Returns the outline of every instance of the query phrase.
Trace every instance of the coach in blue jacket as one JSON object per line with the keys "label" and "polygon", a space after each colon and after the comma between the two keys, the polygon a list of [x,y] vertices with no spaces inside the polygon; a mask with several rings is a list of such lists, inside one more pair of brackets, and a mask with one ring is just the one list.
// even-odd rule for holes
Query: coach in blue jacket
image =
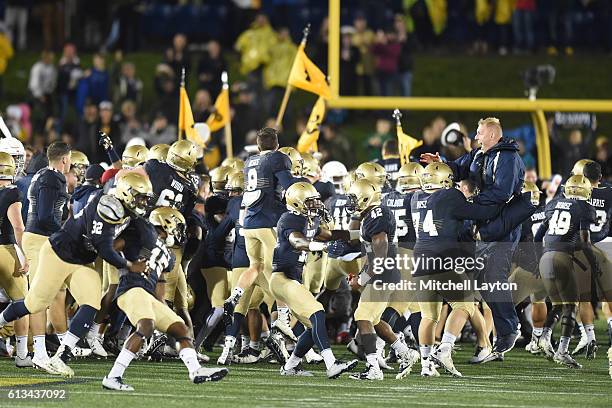
{"label": "coach in blue jacket", "polygon": [[[478,188],[479,192],[474,198],[474,202],[483,205],[496,205],[503,208],[515,195],[520,195],[524,179],[525,166],[518,152],[518,144],[513,140],[503,138],[502,128],[498,118],[487,118],[479,120],[476,138],[480,145],[480,149],[475,149],[452,162],[447,163],[453,170],[456,182],[465,179],[471,179]],[[511,267],[512,254],[520,238],[520,225],[495,242],[476,241],[476,256],[486,258],[485,268],[478,277],[478,282],[495,283],[506,283]],[[511,290],[496,290],[492,292],[485,291],[481,293],[483,298],[492,309],[497,338],[490,360],[494,359],[513,348],[519,333],[517,315],[513,305]],[[433,154],[428,153],[421,155],[421,161],[428,163],[440,160],[439,153]]]}

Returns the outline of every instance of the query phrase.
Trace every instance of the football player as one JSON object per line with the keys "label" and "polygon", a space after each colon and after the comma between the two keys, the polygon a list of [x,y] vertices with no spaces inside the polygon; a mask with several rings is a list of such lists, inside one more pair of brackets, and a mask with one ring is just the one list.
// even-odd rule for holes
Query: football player
{"label": "football player", "polygon": [[172,246],[185,240],[186,232],[185,219],[178,210],[167,207],[159,207],[151,212],[148,223],[143,219],[134,220],[122,236],[125,242],[124,253],[127,259],[135,261],[141,258],[147,259],[149,268],[146,274],[135,273],[122,269],[120,280],[116,295],[118,305],[126,314],[129,320],[135,324],[136,330],[127,340],[108,375],[102,381],[103,388],[120,391],[134,391],[133,387],[123,382],[123,374],[144,343],[145,339],[149,339],[153,334],[154,329],[167,333],[177,340],[179,347],[179,356],[189,371],[189,379],[196,384],[208,381],[219,381],[228,373],[228,369],[209,369],[201,367],[189,333],[189,329],[178,315],[167,306],[163,299],[163,295],[158,298],[157,293],[164,293],[156,288],[164,282],[162,273],[172,270],[173,255],[165,245]]}
{"label": "football player", "polygon": [[[545,207],[546,219],[540,227],[534,239],[537,243],[543,241],[543,254],[540,260],[539,269],[547,292],[554,305],[561,305],[561,335],[558,348],[553,357],[554,361],[572,368],[581,368],[580,364],[573,359],[569,352],[569,345],[575,324],[576,303],[584,293],[590,292],[591,277],[581,273],[574,266],[574,253],[580,252],[588,262],[591,268],[591,273],[597,276],[599,272],[599,267],[590,242],[590,224],[597,222],[594,208],[586,202],[591,198],[592,187],[588,179],[581,175],[573,175],[566,181],[562,195],[550,201]],[[551,351],[550,340],[551,328],[546,328],[538,344],[548,356]]]}
{"label": "football player", "polygon": [[0,139],[0,152],[4,152],[10,154],[13,158],[15,162],[16,168],[16,178],[20,178],[23,174],[25,169],[25,149],[23,145],[17,138],[11,137],[4,137]]}
{"label": "football player", "polygon": [[[601,275],[593,275],[601,301],[608,303],[608,309],[604,308],[605,315],[608,320],[608,330],[609,338],[612,339],[612,333],[611,329],[612,317],[610,310],[612,303],[612,266],[609,259],[609,244],[604,243],[598,244],[608,237],[610,230],[610,220],[612,216],[612,187],[601,184],[601,167],[598,163],[591,160],[584,159],[577,162],[573,169],[572,174],[577,175],[583,175],[590,181],[592,188],[591,197],[588,201],[595,210],[597,219],[590,227],[590,240],[595,245],[591,248],[597,260]],[[580,303],[579,308],[580,317],[582,322],[582,330],[583,336],[571,355],[575,355],[585,352],[587,359],[593,359],[597,350],[597,342],[595,337],[593,308],[590,302],[586,301]],[[588,267],[588,263],[579,252],[576,257],[581,264]]]}
{"label": "football player", "polygon": [[[276,235],[275,228],[280,217],[285,211],[285,207],[282,202],[283,191],[296,181],[292,175],[292,167],[295,167],[294,174],[301,173],[301,158],[295,149],[289,149],[295,161],[279,151],[278,138],[278,130],[271,128],[263,128],[257,134],[257,141],[259,153],[250,157],[245,164],[244,172],[245,178],[245,190],[242,201],[245,211],[242,233],[245,239],[245,244],[249,261],[249,269],[242,274],[237,286],[233,288],[231,296],[226,300],[224,309],[226,314],[231,316],[235,305],[246,289],[253,285],[260,273],[265,279],[269,283],[272,271],[272,258],[274,249],[276,245]],[[281,302],[277,302],[278,318],[275,323],[276,327],[289,337],[293,335],[289,325],[289,308]]]}
{"label": "football player", "polygon": [[330,182],[334,184],[336,194],[343,194],[347,192],[344,188],[344,179],[348,176],[348,172],[345,166],[341,162],[337,161],[329,161],[323,165],[321,172],[322,174],[322,180]]}
{"label": "football player", "polygon": [[[473,254],[458,247],[459,235],[463,226],[463,220],[488,220],[497,214],[496,206],[485,206],[469,203],[461,192],[453,187],[453,173],[450,167],[443,163],[430,163],[424,170],[422,176],[422,191],[414,192],[411,201],[412,219],[416,233],[416,243],[414,247],[414,259],[422,261],[415,264],[414,278],[419,285],[419,304],[422,318],[419,327],[419,337],[422,369],[421,376],[439,376],[433,362],[437,362],[454,376],[462,376],[454,366],[451,355],[452,348],[468,318],[474,314],[474,293],[469,290],[464,291],[452,290],[425,290],[420,284],[431,279],[441,281],[446,280],[459,283],[465,279],[465,275],[436,264],[436,259],[451,259],[466,258]],[[443,298],[447,300],[453,309],[447,319],[441,344],[432,355],[435,327],[439,321]],[[479,346],[487,346],[486,339],[479,339]]]}
{"label": "football player", "polygon": [[178,140],[169,148],[165,163],[155,159],[145,162],[144,169],[152,182],[154,194],[157,198],[155,205],[175,208],[179,210],[186,219],[188,240],[182,248],[171,248],[177,260],[173,269],[166,278],[165,293],[165,300],[170,303],[193,332],[193,327],[187,306],[187,284],[182,262],[190,259],[196,251],[202,236],[201,228],[192,214],[198,195],[198,187],[191,178],[191,174],[196,164],[198,153],[198,147],[189,140]]}
{"label": "football player", "polygon": [[288,156],[291,162],[291,174],[295,177],[301,177],[303,168],[303,160],[300,153],[296,149],[292,147],[286,146],[287,147],[282,147],[278,149],[278,151]]}
{"label": "football player", "polygon": [[384,142],[381,151],[382,159],[377,159],[373,162],[382,165],[389,177],[391,183],[391,187],[395,188],[396,181],[398,176],[398,173],[401,167],[401,162],[399,152],[397,139],[389,139]]}
{"label": "football player", "polygon": [[[379,365],[376,342],[377,338],[375,327],[379,325],[385,329],[386,336],[385,340],[389,341],[393,350],[401,360],[400,371],[405,374],[410,371],[413,364],[418,360],[417,353],[409,348],[389,329],[389,325],[380,319],[392,296],[388,290],[374,289],[379,283],[391,283],[399,280],[399,273],[395,267],[384,267],[386,258],[395,259],[397,251],[397,242],[395,237],[396,229],[395,217],[389,208],[381,206],[381,193],[378,187],[368,179],[359,179],[351,185],[348,194],[353,196],[357,213],[353,216],[355,225],[360,223],[359,239],[366,254],[366,261],[359,278],[359,286],[365,286],[354,316],[359,331],[360,341],[366,355],[367,365],[363,372],[351,375],[351,378],[361,380],[382,380],[384,376]],[[382,271],[377,271],[376,266],[382,266]]]}
{"label": "football player", "polygon": [[281,375],[311,376],[312,374],[303,370],[300,364],[306,353],[316,344],[325,362],[328,378],[333,379],[350,370],[357,364],[357,360],[346,362],[336,360],[328,341],[324,308],[301,283],[302,271],[308,252],[323,251],[326,243],[314,239],[327,240],[332,237],[325,224],[332,220],[324,218],[324,206],[317,191],[310,183],[298,182],[288,188],[285,195],[288,211],[281,216],[278,222],[278,238],[273,257],[273,269],[270,285],[272,293],[276,298],[289,306],[298,320],[307,328],[300,336],[292,354],[280,370]]}
{"label": "football player", "polygon": [[392,190],[388,182],[388,177],[384,169],[380,164],[370,162],[366,162],[361,164],[356,168],[354,173],[355,179],[359,179],[366,178],[373,182],[377,188],[381,191],[383,195],[387,193]]}
{"label": "football player", "polygon": [[[28,278],[31,289],[39,269],[39,258],[41,249],[47,242],[49,237],[60,230],[63,219],[63,211],[69,199],[64,174],[70,170],[71,147],[62,142],[54,142],[47,149],[48,166],[42,169],[33,177],[28,190],[29,207],[25,233],[22,240],[25,256],[30,267]],[[61,342],[67,328],[65,308],[65,288],[62,284],[54,294],[55,300],[46,304],[41,309],[34,311],[30,309],[33,313],[30,317],[30,330],[34,344],[34,355],[32,359],[34,365],[49,370],[49,358],[46,350],[45,339],[47,317],[46,308],[51,305],[50,312],[50,319]]]}
{"label": "football player", "polygon": [[235,157],[228,157],[222,161],[221,165],[231,167],[233,170],[242,172],[244,168],[244,161],[239,158]]}
{"label": "football player", "polygon": [[[25,229],[21,213],[21,194],[17,188],[12,182],[16,173],[16,167],[13,157],[7,153],[0,152],[0,286],[12,301],[23,300],[27,292],[27,281],[28,265],[22,250],[22,237]],[[16,348],[15,363],[18,368],[32,366],[31,357],[28,353],[27,345],[29,317],[26,315],[15,321],[14,326],[16,341]]]}
{"label": "football player", "polygon": [[234,169],[229,166],[220,166],[215,168],[210,171],[212,190],[214,194],[227,196],[227,192],[225,189],[229,175]]}
{"label": "football player", "polygon": [[88,159],[86,155],[80,151],[72,150],[71,155],[71,168],[76,176],[77,180],[77,185],[79,186],[84,183],[85,179],[85,174],[86,170],[90,164]]}
{"label": "football player", "polygon": [[168,152],[170,148],[170,145],[161,143],[163,144],[157,144],[152,146],[149,150],[146,161],[147,160],[149,160],[153,159],[157,160],[161,162],[165,162]]}
{"label": "football player", "polygon": [[119,254],[113,247],[113,241],[129,224],[132,218],[145,215],[148,210],[153,193],[149,180],[141,175],[133,173],[125,175],[119,179],[113,195],[99,193],[94,200],[79,213],[69,217],[63,227],[41,245],[36,274],[25,300],[14,302],[0,314],[0,327],[25,315],[43,311],[53,300],[65,281],[75,301],[81,306],[70,323],[69,330],[63,338],[57,352],[44,367],[50,374],[59,374],[66,377],[72,377],[74,372],[66,363],[71,357],[71,351],[82,336],[86,334],[100,306],[101,283],[99,274],[93,267],[93,263],[97,256],[118,268],[128,268],[131,272],[142,273],[146,270],[146,263],[142,261],[131,262]]}

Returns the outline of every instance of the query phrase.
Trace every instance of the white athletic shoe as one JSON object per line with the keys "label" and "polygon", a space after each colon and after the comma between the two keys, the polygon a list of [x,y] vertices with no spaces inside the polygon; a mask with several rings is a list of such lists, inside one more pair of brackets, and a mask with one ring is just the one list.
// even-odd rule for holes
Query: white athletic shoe
{"label": "white athletic shoe", "polygon": [[474,355],[470,358],[469,363],[472,364],[479,364],[484,362],[487,361],[488,357],[491,355],[492,351],[491,347],[483,347],[477,346]]}
{"label": "white athletic shoe", "polygon": [[553,361],[557,362],[559,364],[564,365],[570,368],[574,368],[578,369],[582,368],[582,365],[575,361],[571,355],[567,352],[564,353],[556,352],[553,357]]}
{"label": "white athletic shoe", "polygon": [[574,349],[571,354],[573,356],[583,353],[586,349],[589,343],[588,338],[585,333],[583,334],[582,334],[579,342]]}
{"label": "white athletic shoe", "polygon": [[435,369],[434,362],[430,359],[422,359],[421,362],[422,369],[421,370],[421,376],[426,377],[436,377],[440,376],[439,372]]}
{"label": "white athletic shoe", "polygon": [[96,335],[92,336],[87,335],[86,340],[91,350],[94,357],[103,358],[108,358],[108,353],[104,348],[102,342],[102,338]]}
{"label": "white athletic shoe", "polygon": [[61,353],[58,352],[50,359],[49,364],[53,371],[60,375],[64,377],[70,378],[74,376],[74,371],[67,365],[62,361],[61,357]]}
{"label": "white athletic shoe", "polygon": [[313,349],[312,348],[304,355],[307,364],[318,364],[322,362],[324,360],[322,356]]}
{"label": "white athletic shoe", "polygon": [[297,338],[293,332],[290,326],[289,322],[279,316],[279,318],[272,324],[272,328],[276,328],[277,329],[284,335],[295,342],[297,342]]}
{"label": "white athletic shoe", "polygon": [[538,342],[539,338],[537,337],[532,337],[531,341],[525,346],[525,350],[530,353],[535,355],[541,353],[540,347],[538,346]]}
{"label": "white athletic shoe", "polygon": [[365,370],[359,373],[355,373],[350,375],[350,379],[361,380],[384,380],[384,375],[382,370],[376,368],[368,364],[365,369]]}
{"label": "white athletic shoe", "polygon": [[105,376],[102,382],[102,386],[104,389],[118,391],[126,391],[124,392],[134,391],[133,387],[129,385],[124,383],[122,377],[114,377],[108,378],[110,377]]}
{"label": "white athletic shoe", "polygon": [[23,368],[34,367],[32,360],[32,354],[28,352],[24,358],[18,357],[20,356],[15,356],[15,364],[17,368]]}
{"label": "white athletic shoe", "polygon": [[311,372],[304,370],[300,363],[296,367],[289,369],[285,369],[285,365],[281,366],[280,370],[280,374],[283,376],[301,376],[310,377],[314,375]]}
{"label": "white athletic shoe", "polygon": [[225,368],[209,368],[201,367],[196,372],[188,374],[190,379],[194,384],[197,384],[205,382],[218,381],[222,379],[227,375],[229,371]]}
{"label": "white athletic shoe", "polygon": [[84,358],[92,355],[92,350],[88,348],[75,347],[72,351],[74,357],[79,358]]}
{"label": "white athletic shoe", "polygon": [[457,377],[461,377],[462,375],[455,367],[453,362],[451,353],[452,351],[452,346],[448,343],[441,343],[437,348],[433,354],[432,352],[431,358],[439,363],[446,371],[452,375]]}
{"label": "white athletic shoe", "polygon": [[59,375],[60,373],[55,370],[50,364],[50,358],[45,354],[42,358],[38,355],[34,353],[34,357],[32,357],[32,362],[34,367],[40,369],[45,370],[47,373],[55,375]]}
{"label": "white athletic shoe", "polygon": [[326,370],[327,376],[330,379],[334,379],[339,377],[343,373],[349,371],[357,365],[358,360],[353,360],[346,362],[340,360],[336,360],[330,368]]}
{"label": "white athletic shoe", "polygon": [[400,363],[399,369],[399,373],[396,375],[396,379],[401,379],[409,375],[411,371],[413,366],[420,360],[420,353],[413,349],[409,348],[407,352],[402,355],[397,355]]}
{"label": "white athletic shoe", "polygon": [[359,347],[354,338],[346,345],[347,350],[351,352],[353,354],[358,356],[359,354]]}
{"label": "white athletic shoe", "polygon": [[550,340],[548,340],[542,337],[541,336],[538,342],[538,346],[548,359],[553,359],[555,352],[554,348],[551,343]]}
{"label": "white athletic shoe", "polygon": [[217,361],[217,365],[230,365],[233,357],[233,350],[236,340],[235,338],[230,336],[226,336],[222,352]]}

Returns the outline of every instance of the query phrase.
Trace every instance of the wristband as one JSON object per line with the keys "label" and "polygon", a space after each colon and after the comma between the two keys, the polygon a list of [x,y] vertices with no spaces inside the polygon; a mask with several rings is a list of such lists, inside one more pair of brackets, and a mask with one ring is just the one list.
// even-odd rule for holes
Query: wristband
{"label": "wristband", "polygon": [[121,160],[121,159],[115,150],[114,147],[111,147],[110,149],[106,151],[109,158],[111,162],[112,163],[116,162]]}
{"label": "wristband", "polygon": [[322,251],[326,248],[326,244],[323,242],[315,241],[311,241],[313,242],[310,242],[308,247],[310,252],[317,252]]}

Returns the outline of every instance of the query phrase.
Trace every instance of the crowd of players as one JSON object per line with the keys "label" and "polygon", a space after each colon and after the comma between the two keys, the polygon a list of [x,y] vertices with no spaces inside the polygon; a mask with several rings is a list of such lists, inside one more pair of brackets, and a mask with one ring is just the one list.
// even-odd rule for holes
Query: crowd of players
{"label": "crowd of players", "polygon": [[[279,145],[277,130],[267,127],[257,132],[257,151],[244,162],[232,157],[208,172],[201,164],[202,150],[188,140],[150,147],[131,145],[119,157],[107,135],[99,136],[112,164],[106,170],[63,142],[53,142],[46,151],[48,164],[29,179],[25,197],[18,187],[23,178],[24,149],[15,138],[0,139],[0,284],[5,307],[0,316],[3,337],[15,336],[15,363],[18,368],[34,367],[69,378],[75,374],[67,363],[75,357],[117,357],[102,385],[108,390],[133,391],[122,379],[132,359],[181,358],[193,383],[222,380],[228,373],[227,365],[275,361],[284,376],[313,376],[301,364],[323,362],[330,380],[352,370],[350,377],[359,380],[382,380],[394,361],[399,365],[395,378],[405,378],[418,363],[423,376],[439,376],[438,367],[460,377],[451,353],[468,324],[476,334],[476,348],[470,363],[479,364],[503,359],[517,341],[500,342],[488,303],[475,289],[393,290],[393,284],[437,280],[458,283],[477,278],[478,272],[417,263],[383,263],[399,255],[413,259],[474,257],[473,244],[520,229],[520,239],[506,247],[514,256],[509,281],[518,284],[512,294],[514,304],[525,310],[533,330],[527,350],[573,368],[582,367],[573,356],[584,354],[591,359],[596,355],[593,299],[601,301],[612,337],[612,312],[607,302],[612,296],[612,270],[602,242],[607,241],[612,205],[612,189],[600,184],[601,168],[591,160],[579,161],[555,198],[547,202],[538,189],[536,176],[518,168],[519,187],[505,206],[485,205],[475,200],[481,186],[436,155],[423,156],[426,167],[416,161],[401,165],[395,141],[385,143],[382,162],[366,162],[349,172],[339,160],[320,165],[315,156]],[[348,342],[348,349],[367,362],[363,371],[355,370],[359,360],[339,361],[332,352],[327,325],[332,314],[337,324],[337,340]],[[498,120],[489,118],[478,124],[482,151],[508,140],[503,138]],[[214,344],[222,327],[225,335],[217,367],[201,367],[209,358],[199,352],[203,343]],[[204,298],[211,304],[197,334],[189,310],[193,297]],[[200,273],[205,283],[200,292],[192,293],[185,272]],[[47,350],[46,333],[55,333],[60,344],[51,358]],[[582,338],[573,353],[568,349],[579,316]],[[559,319],[562,331],[557,345],[550,336]],[[482,138],[493,140],[486,149]],[[72,176],[77,186],[66,184]]]}

